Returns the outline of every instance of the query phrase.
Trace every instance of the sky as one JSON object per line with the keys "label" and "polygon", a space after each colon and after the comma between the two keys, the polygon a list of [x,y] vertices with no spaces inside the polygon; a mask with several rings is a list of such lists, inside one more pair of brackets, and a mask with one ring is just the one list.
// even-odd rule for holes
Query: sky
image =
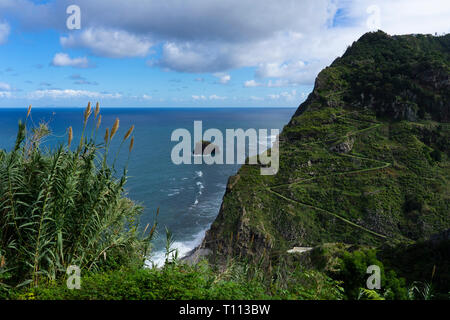
{"label": "sky", "polygon": [[390,34],[435,33],[441,34],[450,32],[450,0],[444,0],[184,0],[0,0],[0,107],[25,107],[31,104],[36,107],[84,107],[88,101],[98,102],[105,107],[297,107],[311,91],[317,74],[339,56],[364,33],[380,29]]}

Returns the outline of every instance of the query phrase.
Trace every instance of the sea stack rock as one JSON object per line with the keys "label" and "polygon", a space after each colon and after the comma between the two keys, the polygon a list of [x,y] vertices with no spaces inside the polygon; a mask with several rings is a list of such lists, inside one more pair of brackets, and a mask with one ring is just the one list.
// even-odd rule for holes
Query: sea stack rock
{"label": "sea stack rock", "polygon": [[220,153],[220,150],[218,146],[214,144],[209,141],[204,140],[200,140],[202,141],[197,142],[194,148],[193,154],[196,155],[208,155],[215,156],[215,155]]}

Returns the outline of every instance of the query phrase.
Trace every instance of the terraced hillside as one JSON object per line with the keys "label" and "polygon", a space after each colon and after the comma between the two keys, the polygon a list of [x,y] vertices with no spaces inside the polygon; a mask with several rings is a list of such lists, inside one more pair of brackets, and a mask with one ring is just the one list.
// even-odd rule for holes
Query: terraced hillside
{"label": "terraced hillside", "polygon": [[351,46],[344,55],[319,74],[313,91],[299,108],[280,136],[280,170],[276,176],[261,176],[258,166],[244,165],[235,176],[230,178],[219,215],[207,233],[200,248],[208,249],[214,259],[242,256],[260,256],[275,257],[293,247],[305,247],[330,242],[378,245],[384,243],[409,243],[424,239],[450,228],[450,79],[450,35],[440,37],[426,36],[390,36],[380,31],[365,35]]}

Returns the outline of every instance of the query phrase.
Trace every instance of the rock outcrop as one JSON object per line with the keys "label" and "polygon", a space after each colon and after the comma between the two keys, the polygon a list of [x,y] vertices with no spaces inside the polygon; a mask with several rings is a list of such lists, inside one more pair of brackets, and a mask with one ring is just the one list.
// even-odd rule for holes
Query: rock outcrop
{"label": "rock outcrop", "polygon": [[208,256],[211,261],[222,262],[230,258],[244,257],[271,261],[295,247],[310,247],[329,242],[342,242],[350,244],[377,245],[387,241],[406,242],[424,239],[450,228],[448,197],[450,147],[450,89],[449,85],[450,61],[450,35],[440,37],[424,36],[389,36],[381,31],[364,35],[330,66],[321,71],[315,82],[314,90],[299,107],[280,136],[280,170],[276,176],[260,176],[258,166],[243,165],[236,176],[230,177],[219,213],[196,252],[197,256]]}

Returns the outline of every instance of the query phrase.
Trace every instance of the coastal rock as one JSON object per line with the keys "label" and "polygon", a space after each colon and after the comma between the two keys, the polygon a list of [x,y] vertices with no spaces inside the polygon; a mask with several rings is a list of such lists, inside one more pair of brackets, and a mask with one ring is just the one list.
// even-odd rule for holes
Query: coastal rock
{"label": "coastal rock", "polygon": [[215,156],[216,154],[220,154],[220,148],[216,145],[210,142],[211,141],[202,140],[198,142],[197,142],[194,148],[193,153],[195,155],[208,155]]}

